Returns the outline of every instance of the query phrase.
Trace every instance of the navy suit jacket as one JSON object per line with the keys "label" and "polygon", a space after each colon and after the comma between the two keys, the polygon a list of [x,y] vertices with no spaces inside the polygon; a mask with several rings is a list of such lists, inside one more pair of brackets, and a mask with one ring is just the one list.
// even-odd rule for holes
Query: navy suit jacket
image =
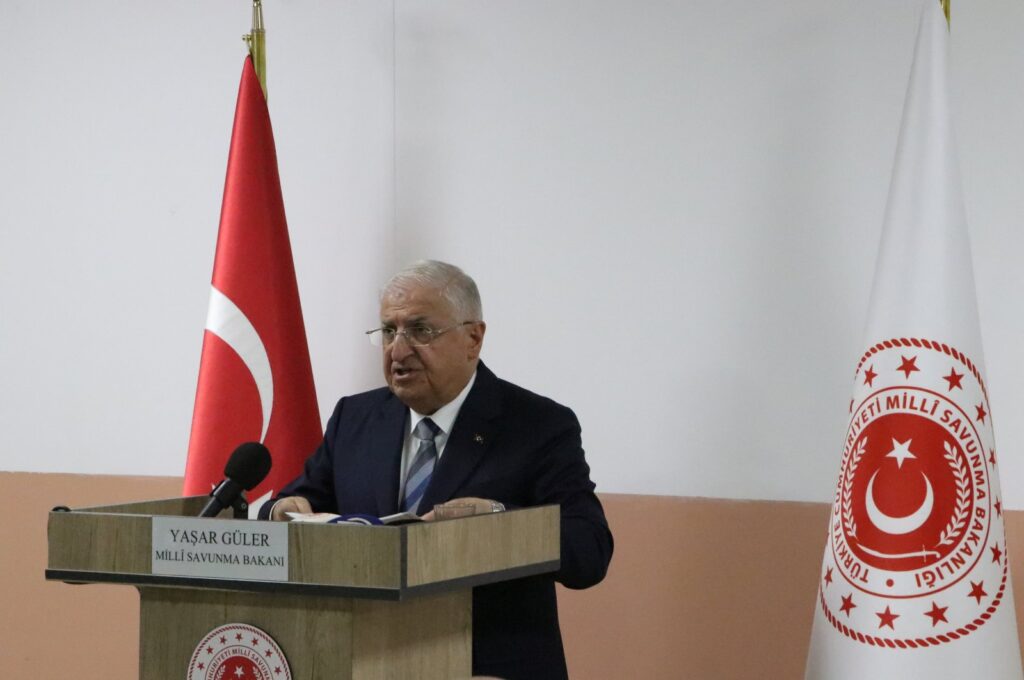
{"label": "navy suit jacket", "polygon": [[[558,620],[554,581],[571,588],[586,588],[603,580],[613,551],[613,541],[583,454],[579,422],[570,409],[498,378],[480,362],[476,380],[460,410],[419,507],[425,510],[458,496],[495,499],[510,508],[555,504],[561,505],[561,565],[558,572],[474,588],[473,595],[473,672],[517,680],[563,679],[567,674]],[[303,474],[283,489],[280,496],[300,495],[308,499],[315,511],[385,515],[398,512],[399,476],[408,409],[387,387],[340,399],[329,421],[322,444],[306,462]],[[269,514],[270,502],[261,514]]]}

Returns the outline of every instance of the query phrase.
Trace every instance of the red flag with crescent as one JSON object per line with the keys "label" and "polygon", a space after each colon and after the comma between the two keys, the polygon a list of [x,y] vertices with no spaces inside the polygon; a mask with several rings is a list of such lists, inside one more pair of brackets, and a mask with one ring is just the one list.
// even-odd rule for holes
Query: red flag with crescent
{"label": "red flag with crescent", "polygon": [[222,478],[226,460],[238,445],[247,441],[260,441],[271,451],[273,466],[267,478],[247,495],[252,504],[297,476],[306,457],[316,448],[322,432],[279,179],[274,141],[266,100],[250,58],[245,59],[233,126],[209,303],[184,483],[185,495],[207,494]]}

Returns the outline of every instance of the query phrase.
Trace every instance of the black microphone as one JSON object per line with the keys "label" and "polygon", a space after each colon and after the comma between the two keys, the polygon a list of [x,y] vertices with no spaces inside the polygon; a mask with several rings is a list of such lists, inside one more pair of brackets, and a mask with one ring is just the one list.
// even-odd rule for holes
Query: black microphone
{"label": "black microphone", "polygon": [[226,507],[233,506],[243,490],[250,490],[257,486],[269,473],[272,464],[270,451],[260,443],[246,442],[237,447],[228,460],[224,472],[225,478],[211,493],[211,499],[201,511],[198,517],[213,517]]}

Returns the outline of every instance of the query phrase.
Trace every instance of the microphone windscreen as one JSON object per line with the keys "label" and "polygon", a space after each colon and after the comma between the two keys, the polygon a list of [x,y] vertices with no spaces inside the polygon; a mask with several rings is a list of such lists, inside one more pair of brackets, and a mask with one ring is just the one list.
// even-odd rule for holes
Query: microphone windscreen
{"label": "microphone windscreen", "polygon": [[259,443],[253,442],[246,442],[237,447],[230,457],[225,467],[224,473],[225,477],[234,481],[247,490],[251,490],[261,482],[269,473],[272,464],[270,452],[266,447]]}

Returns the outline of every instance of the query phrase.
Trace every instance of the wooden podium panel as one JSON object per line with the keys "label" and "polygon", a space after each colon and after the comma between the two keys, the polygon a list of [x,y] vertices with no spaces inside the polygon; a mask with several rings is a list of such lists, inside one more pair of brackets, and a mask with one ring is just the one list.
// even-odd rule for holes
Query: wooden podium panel
{"label": "wooden podium panel", "polygon": [[195,647],[210,631],[229,623],[244,623],[265,631],[281,648],[296,680],[338,679],[375,680],[407,678],[460,678],[471,676],[472,587],[556,570],[559,565],[559,507],[547,506],[429,523],[376,527],[289,523],[287,581],[152,574],[154,516],[195,517],[208,497],[193,497],[51,512],[48,527],[49,551],[46,578],[79,583],[118,583],[136,586],[140,593],[140,678],[159,680],[184,678]]}
{"label": "wooden podium panel", "polygon": [[[152,574],[152,517],[157,516],[195,517],[208,497],[189,497],[49,513],[47,579],[77,582],[100,582],[284,592],[399,600],[415,595],[456,587],[469,587],[553,571],[559,567],[559,507],[545,506],[428,523],[376,527],[298,523],[288,524],[289,573],[287,582],[191,578]],[[250,520],[231,520],[226,511],[219,519],[244,523]]]}
{"label": "wooden podium panel", "polygon": [[140,655],[140,678],[159,680],[182,680],[197,643],[211,630],[226,623],[243,622],[263,630],[273,638],[286,654],[294,680],[383,680],[391,678],[468,678],[471,674],[471,589],[423,596],[402,602],[300,595],[154,587],[139,587],[141,604]]}

